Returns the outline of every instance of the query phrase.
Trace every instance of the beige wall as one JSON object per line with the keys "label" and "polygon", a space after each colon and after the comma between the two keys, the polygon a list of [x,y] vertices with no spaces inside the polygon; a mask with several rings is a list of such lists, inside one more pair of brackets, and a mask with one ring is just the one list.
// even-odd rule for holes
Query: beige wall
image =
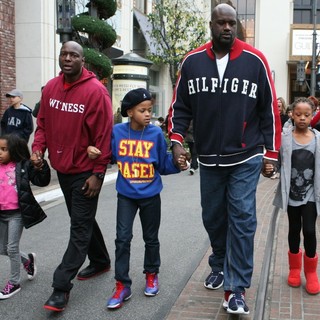
{"label": "beige wall", "polygon": [[[56,34],[55,29],[55,1],[49,0],[15,0],[16,30],[16,87],[23,91],[24,95],[23,103],[33,109],[35,104],[39,100],[41,93],[41,88],[46,82],[57,74],[59,70],[56,59],[57,53],[60,48],[59,38]],[[33,138],[32,133],[29,144],[31,145]],[[34,117],[34,126],[37,120]]]}
{"label": "beige wall", "polygon": [[59,39],[55,32],[55,1],[47,0],[15,0],[16,22],[16,61],[17,87],[24,92],[24,103],[32,108],[39,99],[40,95],[40,88],[51,78],[57,74],[56,57],[56,44]]}
{"label": "beige wall", "polygon": [[287,62],[289,58],[290,32],[290,24],[292,23],[293,5],[293,0],[267,0],[256,0],[257,2],[256,15],[255,46],[264,53],[268,60],[271,70],[273,70],[275,74],[275,84],[277,96],[282,96],[289,104],[288,97],[288,91],[289,87],[288,82],[288,67]]}

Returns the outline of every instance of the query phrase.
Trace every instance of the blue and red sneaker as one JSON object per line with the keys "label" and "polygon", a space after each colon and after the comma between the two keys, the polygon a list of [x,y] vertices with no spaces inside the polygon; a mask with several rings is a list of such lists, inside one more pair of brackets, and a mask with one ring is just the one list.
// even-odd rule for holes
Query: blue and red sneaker
{"label": "blue and red sneaker", "polygon": [[146,272],[146,284],[144,294],[147,296],[154,296],[158,294],[159,293],[159,289],[158,276],[156,273],[150,273]]}
{"label": "blue and red sneaker", "polygon": [[112,297],[108,300],[107,304],[107,308],[112,309],[120,308],[122,305],[124,301],[126,301],[131,298],[132,295],[130,287],[125,287],[122,282],[118,281],[116,281],[116,284],[115,291]]}

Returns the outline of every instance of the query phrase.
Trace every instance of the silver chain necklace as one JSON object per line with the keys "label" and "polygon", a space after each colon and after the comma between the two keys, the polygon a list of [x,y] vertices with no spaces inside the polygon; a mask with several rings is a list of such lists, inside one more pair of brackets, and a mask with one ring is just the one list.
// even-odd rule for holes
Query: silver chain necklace
{"label": "silver chain necklace", "polygon": [[[136,168],[135,167],[133,174],[134,178],[138,178],[139,176],[139,170]],[[132,151],[133,152],[131,156],[132,160],[132,164],[134,163],[138,163],[138,158],[136,158],[133,156],[134,152]],[[129,140],[131,140],[131,127],[129,122],[129,128],[128,132]],[[140,143],[142,139],[144,133],[145,127],[144,125],[142,132],[141,133],[141,134],[139,142]]]}

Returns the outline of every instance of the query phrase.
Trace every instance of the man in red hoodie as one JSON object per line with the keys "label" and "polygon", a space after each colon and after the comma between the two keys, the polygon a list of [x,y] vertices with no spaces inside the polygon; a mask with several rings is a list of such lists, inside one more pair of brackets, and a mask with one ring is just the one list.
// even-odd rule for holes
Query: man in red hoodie
{"label": "man in red hoodie", "polygon": [[[83,48],[77,43],[73,41],[65,42],[60,50],[59,61],[61,71],[59,75],[51,80],[46,84],[42,93],[40,110],[37,119],[37,126],[32,147],[33,152],[38,158],[42,157],[47,148],[51,166],[57,171],[60,186],[64,195],[71,223],[69,243],[61,262],[54,273],[52,286],[54,291],[43,307],[55,311],[63,311],[66,307],[73,284],[71,283],[88,255],[90,262],[89,266],[78,274],[78,279],[83,280],[110,270],[110,258],[101,232],[95,218],[99,195],[107,166],[111,158],[111,135],[113,116],[110,96],[106,88],[98,81],[93,73],[84,68],[84,61]],[[86,149],[90,145],[94,145],[102,151],[101,156],[94,160],[88,158]]]}

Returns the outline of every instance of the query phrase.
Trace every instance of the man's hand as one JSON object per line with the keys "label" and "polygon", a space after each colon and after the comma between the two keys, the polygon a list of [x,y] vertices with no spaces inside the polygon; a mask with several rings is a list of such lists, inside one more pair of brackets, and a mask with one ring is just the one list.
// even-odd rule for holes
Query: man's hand
{"label": "man's hand", "polygon": [[183,155],[180,155],[178,159],[178,165],[180,170],[183,171],[187,170],[190,166],[190,164],[187,160],[187,156]]}
{"label": "man's hand", "polygon": [[84,187],[83,185],[82,189],[84,192],[84,196],[89,197],[87,198],[92,198],[99,195],[100,191],[102,186],[103,180],[94,175],[91,175],[85,182]]}
{"label": "man's hand", "polygon": [[101,155],[102,154],[100,150],[97,148],[93,146],[88,146],[87,149],[88,157],[91,159],[95,159]]}
{"label": "man's hand", "polygon": [[261,173],[264,177],[268,177],[269,178],[274,175],[277,171],[277,161],[267,160],[269,159],[263,159],[263,161]]}
{"label": "man's hand", "polygon": [[30,159],[32,163],[35,168],[35,169],[40,170],[43,166],[43,155],[41,151],[37,150],[38,151],[33,152]]}
{"label": "man's hand", "polygon": [[174,144],[172,148],[172,152],[173,156],[174,164],[182,170],[186,170],[188,167],[187,160],[190,160],[190,154],[186,152],[186,150],[179,144]]}

